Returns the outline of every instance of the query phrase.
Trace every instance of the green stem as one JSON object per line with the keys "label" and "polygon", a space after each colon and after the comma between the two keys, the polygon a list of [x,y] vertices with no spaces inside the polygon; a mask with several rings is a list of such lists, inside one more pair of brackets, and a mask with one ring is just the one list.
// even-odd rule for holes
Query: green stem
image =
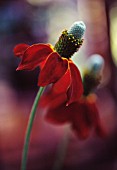
{"label": "green stem", "polygon": [[26,132],[24,146],[22,156],[21,170],[26,170],[26,166],[27,162],[28,151],[30,139],[31,132],[35,116],[36,111],[40,97],[41,97],[43,90],[44,92],[44,87],[40,87],[35,99],[32,107],[28,123]]}

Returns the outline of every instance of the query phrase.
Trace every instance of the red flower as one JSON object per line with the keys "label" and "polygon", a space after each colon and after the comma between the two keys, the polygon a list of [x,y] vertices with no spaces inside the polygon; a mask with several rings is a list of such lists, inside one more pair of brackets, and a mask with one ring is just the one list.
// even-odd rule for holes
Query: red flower
{"label": "red flower", "polygon": [[45,111],[45,119],[49,122],[55,124],[61,125],[66,123],[70,123],[72,128],[80,139],[86,139],[89,135],[92,129],[94,129],[97,135],[102,137],[106,134],[105,133],[102,127],[99,115],[98,110],[96,106],[96,98],[94,94],[91,94],[87,97],[81,97],[79,101],[73,103],[68,106],[65,105],[66,98],[65,94],[63,94],[56,96],[53,94],[52,96],[52,93],[49,93],[42,97],[40,104],[41,107],[42,105],[42,108],[46,108]]}
{"label": "red flower", "polygon": [[72,61],[71,59],[60,56],[54,49],[51,45],[47,44],[35,44],[30,46],[26,44],[18,44],[14,49],[14,55],[21,58],[21,62],[18,67],[17,70],[32,70],[39,66],[40,68],[40,72],[38,80],[38,86],[46,86],[49,84],[53,83],[53,90],[57,93],[66,93],[67,95],[68,101],[67,99],[67,104],[77,101],[82,94],[83,92],[83,87],[81,78],[80,73],[78,69]]}

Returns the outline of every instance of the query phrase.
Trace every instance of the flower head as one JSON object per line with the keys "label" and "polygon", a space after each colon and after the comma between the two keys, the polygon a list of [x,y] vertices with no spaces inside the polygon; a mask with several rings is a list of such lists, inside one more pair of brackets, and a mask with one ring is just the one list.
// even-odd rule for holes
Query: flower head
{"label": "flower head", "polygon": [[88,59],[87,64],[84,71],[83,76],[83,81],[84,91],[84,95],[86,96],[92,92],[100,83],[102,75],[102,73],[104,66],[104,59],[98,54],[94,54]]}
{"label": "flower head", "polygon": [[95,133],[99,136],[103,137],[105,135],[105,131],[102,127],[101,121],[99,115],[98,109],[96,103],[97,96],[93,93],[92,92],[93,88],[98,86],[100,82],[101,73],[104,63],[102,57],[98,56],[92,56],[88,61],[87,68],[87,72],[84,73],[83,78],[84,92],[82,96],[76,102],[72,103],[68,106],[65,105],[67,99],[65,93],[55,95],[52,88],[50,88],[48,92],[41,98],[40,105],[44,110],[45,108],[45,119],[49,122],[55,124],[60,124],[70,123],[72,128],[80,139],[84,139],[88,137],[92,129],[94,129]]}
{"label": "flower head", "polygon": [[17,70],[32,70],[36,68],[36,67],[40,67],[40,72],[38,80],[38,86],[45,86],[49,84],[53,83],[53,91],[55,91],[55,93],[60,93],[65,92],[67,96],[68,100],[67,99],[67,104],[69,104],[73,102],[78,100],[78,98],[82,95],[83,91],[82,81],[81,79],[80,72],[71,59],[71,56],[76,52],[77,52],[81,45],[82,45],[83,41],[82,37],[85,31],[85,26],[83,22],[77,22],[73,25],[72,25],[69,31],[65,30],[62,33],[58,41],[55,45],[54,48],[52,45],[48,44],[34,44],[30,46],[26,44],[21,44],[17,45],[14,49],[14,55],[21,58],[21,62],[18,67]]}
{"label": "flower head", "polygon": [[96,104],[96,95],[92,94],[91,94],[86,97],[81,97],[79,100],[79,101],[73,103],[68,106],[65,105],[66,101],[66,97],[64,93],[57,96],[49,92],[49,93],[43,96],[42,97],[40,104],[45,111],[45,120],[50,123],[57,125],[63,125],[66,123],[67,123],[71,124],[71,128],[80,139],[86,139],[90,134],[93,129],[98,136],[103,137],[104,137],[105,133],[104,129],[103,129]]}

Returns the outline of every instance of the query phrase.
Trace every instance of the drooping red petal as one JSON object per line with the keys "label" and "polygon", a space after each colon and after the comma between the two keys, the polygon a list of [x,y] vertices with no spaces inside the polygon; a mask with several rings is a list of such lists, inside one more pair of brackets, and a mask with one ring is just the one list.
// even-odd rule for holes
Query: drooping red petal
{"label": "drooping red petal", "polygon": [[100,121],[95,128],[95,131],[98,136],[102,138],[106,137],[107,136],[107,132],[101,123]]}
{"label": "drooping red petal", "polygon": [[87,101],[86,105],[87,104],[89,119],[90,117],[90,122],[93,127],[94,127],[95,131],[98,136],[102,137],[106,136],[106,133],[103,127],[102,126],[101,121],[99,115],[99,111],[98,110],[95,102],[91,102]]}
{"label": "drooping red petal", "polygon": [[54,83],[60,79],[66,72],[68,68],[68,60],[66,59],[62,59],[57,52],[54,52],[49,55],[47,60],[43,68],[40,73],[38,81],[38,85],[41,86],[45,86],[51,83]]}
{"label": "drooping red petal", "polygon": [[65,74],[54,84],[53,85],[53,89],[52,89],[55,94],[66,93],[71,83],[71,73],[69,68],[68,68]]}
{"label": "drooping red petal", "polygon": [[73,102],[78,101],[78,100],[81,96],[83,92],[83,88],[82,81],[80,73],[78,69],[75,65],[74,63],[70,62],[69,63],[69,64],[71,72],[71,83],[70,88],[69,88],[67,93],[68,97],[68,103],[67,103],[68,105]]}
{"label": "drooping red petal", "polygon": [[42,62],[46,59],[47,59],[48,55],[53,52],[53,50],[50,45],[42,44],[35,44],[31,46],[27,48],[27,49],[24,53],[23,58],[22,56],[22,60],[20,64],[17,69],[18,70],[22,70],[26,69],[27,70],[32,70],[34,69]]}
{"label": "drooping red petal", "polygon": [[28,44],[19,44],[15,46],[13,50],[14,51],[14,55],[18,57],[22,57],[25,51],[29,46]]}
{"label": "drooping red petal", "polygon": [[[64,103],[62,104],[57,107],[53,108],[49,107],[49,109],[47,111],[45,118],[48,122],[55,124],[61,124],[59,125],[69,122],[69,109],[66,105],[66,103]],[[56,103],[56,99],[53,103],[53,105],[55,101]]]}
{"label": "drooping red petal", "polygon": [[87,116],[87,112],[85,112],[84,107],[83,108],[81,104],[80,106],[78,102],[75,102],[71,104],[68,106],[66,106],[66,99],[65,102],[60,104],[60,105],[54,107],[56,104],[58,98],[56,96],[56,99],[52,101],[47,110],[46,111],[45,119],[50,123],[57,124],[61,124],[59,125],[66,123],[70,123],[72,128],[76,134],[80,139],[86,139],[89,135],[91,128],[88,124]]}
{"label": "drooping red petal", "polygon": [[46,91],[42,96],[40,99],[39,103],[39,107],[43,108],[47,109],[45,108],[51,108],[49,109],[55,108],[61,105],[61,104],[66,102],[67,98],[67,97],[65,93],[59,94],[57,94],[53,92],[53,88],[49,87],[51,88],[46,89]]}
{"label": "drooping red petal", "polygon": [[72,106],[71,118],[72,128],[75,132],[77,136],[81,139],[86,139],[89,135],[91,128],[92,127],[88,126],[88,117],[87,110],[83,105],[78,103],[79,102],[75,102],[75,103],[70,104],[68,107],[72,105],[73,107]]}
{"label": "drooping red petal", "polygon": [[96,103],[91,103],[87,101],[86,100],[85,104],[87,108],[87,111],[90,119],[89,123],[90,121],[90,126],[95,126],[93,127],[97,126],[97,124],[99,120],[99,115],[98,110],[95,104]]}

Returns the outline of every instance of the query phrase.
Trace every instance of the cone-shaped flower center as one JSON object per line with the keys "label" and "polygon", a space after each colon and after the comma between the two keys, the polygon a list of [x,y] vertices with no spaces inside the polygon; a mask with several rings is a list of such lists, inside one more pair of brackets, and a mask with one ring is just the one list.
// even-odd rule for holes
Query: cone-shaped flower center
{"label": "cone-shaped flower center", "polygon": [[83,78],[84,94],[86,96],[100,84],[102,72],[104,65],[104,60],[100,55],[96,54],[93,55],[88,59],[87,64],[87,68],[85,73],[84,74]]}
{"label": "cone-shaped flower center", "polygon": [[61,36],[59,38],[58,42],[55,44],[54,49],[58,52],[61,57],[64,57],[69,59],[77,50],[78,52],[78,50],[82,44],[83,42],[82,35],[83,37],[86,28],[83,22],[81,21],[79,22],[75,22],[68,31],[66,30],[63,31]]}

